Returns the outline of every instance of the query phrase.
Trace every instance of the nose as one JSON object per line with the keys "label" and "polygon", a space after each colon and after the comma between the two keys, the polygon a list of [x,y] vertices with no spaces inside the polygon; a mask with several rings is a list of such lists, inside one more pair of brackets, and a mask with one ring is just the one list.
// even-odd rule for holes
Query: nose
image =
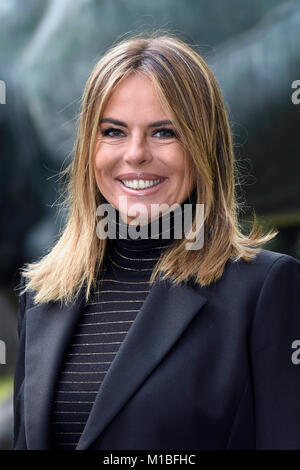
{"label": "nose", "polygon": [[128,143],[128,145],[124,155],[124,159],[126,163],[133,165],[139,165],[144,164],[152,160],[152,155],[150,150],[143,136],[133,136]]}

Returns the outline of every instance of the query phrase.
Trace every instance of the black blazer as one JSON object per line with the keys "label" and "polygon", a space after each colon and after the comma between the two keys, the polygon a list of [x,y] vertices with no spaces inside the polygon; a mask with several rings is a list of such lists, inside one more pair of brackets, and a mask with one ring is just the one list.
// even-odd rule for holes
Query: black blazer
{"label": "black blazer", "polygon": [[[300,340],[300,261],[290,256],[262,249],[254,263],[228,261],[222,279],[209,287],[195,286],[189,283],[173,288],[169,282],[156,281],[126,337],[105,377],[78,445],[77,449],[133,450],[234,449],[300,449],[300,348],[294,340]],[[14,449],[49,449],[51,409],[58,372],[73,331],[78,321],[84,296],[82,288],[77,302],[69,308],[61,308],[57,301],[33,306],[30,292],[20,297],[18,326],[20,342],[15,373],[14,404]]]}

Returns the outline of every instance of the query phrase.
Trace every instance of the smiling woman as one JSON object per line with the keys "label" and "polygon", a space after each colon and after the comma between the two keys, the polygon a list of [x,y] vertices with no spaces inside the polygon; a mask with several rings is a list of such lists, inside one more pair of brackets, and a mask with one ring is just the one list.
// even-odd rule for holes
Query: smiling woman
{"label": "smiling woman", "polygon": [[[138,198],[143,202],[149,217],[149,221],[159,216],[158,211],[151,211],[151,206],[155,204],[167,204],[171,206],[176,203],[181,204],[191,193],[196,180],[191,168],[191,162],[187,155],[172,123],[168,118],[160,101],[152,81],[143,74],[133,73],[117,87],[106,105],[100,123],[100,132],[95,151],[95,176],[100,193],[116,208],[120,211],[124,219],[129,224],[134,217],[127,216],[131,213],[131,204],[135,204]],[[120,206],[119,199],[122,195],[127,197],[128,214],[123,214]],[[186,177],[189,170],[190,178]]]}
{"label": "smiling woman", "polygon": [[[14,383],[15,449],[300,449],[300,374],[292,357],[294,345],[300,337],[300,262],[293,257],[265,250],[262,246],[276,235],[276,230],[264,235],[255,220],[250,234],[243,234],[238,221],[239,209],[235,193],[237,171],[227,113],[219,87],[205,60],[187,43],[170,33],[158,32],[130,37],[114,45],[95,65],[85,86],[73,161],[61,175],[68,175],[65,203],[68,213],[66,224],[56,243],[43,258],[22,268],[18,329],[20,341]],[[116,237],[97,237],[97,213],[103,203],[113,210]],[[142,207],[143,219],[137,226],[151,235],[147,239],[123,236],[123,228],[131,228],[137,203]],[[192,208],[192,222],[181,238],[175,237],[178,220],[174,205],[185,215],[185,207]],[[191,232],[198,236],[203,228],[204,244],[196,250],[185,249]],[[202,224],[197,219],[199,205],[204,208]],[[160,231],[152,237],[152,225],[157,223]]]}
{"label": "smiling woman", "polygon": [[[132,219],[131,208],[137,201],[144,204],[150,222],[150,205],[154,213],[153,218],[158,217],[158,210],[153,209],[155,203],[178,204],[193,202],[195,206],[204,204],[203,222],[206,242],[199,253],[188,253],[184,239],[177,241],[159,260],[151,276],[151,284],[159,274],[164,279],[168,278],[176,284],[192,278],[202,286],[209,285],[221,277],[228,259],[251,261],[264,244],[276,235],[276,230],[261,236],[262,228],[255,221],[249,235],[241,233],[238,218],[239,207],[235,197],[236,173],[231,134],[226,110],[218,84],[204,59],[183,41],[170,34],[162,36],[154,32],[149,38],[137,37],[122,41],[106,53],[93,68],[85,87],[73,161],[60,175],[67,177],[66,196],[63,205],[70,215],[60,238],[47,255],[35,263],[28,264],[22,271],[29,282],[27,288],[35,291],[34,298],[35,303],[59,300],[66,304],[73,302],[80,289],[84,286],[87,301],[103,264],[107,249],[106,240],[99,240],[96,235],[96,209],[104,202],[110,202],[115,209],[120,209],[120,195],[127,197],[128,214],[121,213],[122,220],[129,223]],[[163,179],[158,185],[147,189],[139,189],[141,179],[156,182]],[[196,233],[201,229],[193,219],[192,229]]]}

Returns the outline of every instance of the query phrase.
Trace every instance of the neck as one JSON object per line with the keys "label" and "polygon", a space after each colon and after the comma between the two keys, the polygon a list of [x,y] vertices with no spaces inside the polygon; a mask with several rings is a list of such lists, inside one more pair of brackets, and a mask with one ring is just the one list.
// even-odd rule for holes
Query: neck
{"label": "neck", "polygon": [[185,199],[174,212],[166,213],[162,215],[153,221],[142,225],[136,225],[128,224],[124,222],[119,211],[115,210],[113,211],[114,215],[111,222],[116,225],[116,238],[109,239],[109,242],[112,246],[123,249],[129,248],[139,251],[150,250],[156,247],[166,248],[172,244],[174,240],[183,238],[184,224],[184,204],[191,204],[195,205],[195,191],[190,196]]}

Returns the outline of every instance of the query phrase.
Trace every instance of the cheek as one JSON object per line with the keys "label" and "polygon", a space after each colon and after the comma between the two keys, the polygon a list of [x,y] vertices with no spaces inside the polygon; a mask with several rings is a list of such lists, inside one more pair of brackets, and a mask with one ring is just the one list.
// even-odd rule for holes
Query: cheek
{"label": "cheek", "polygon": [[99,171],[102,169],[105,162],[105,155],[103,151],[103,150],[98,149],[95,153],[94,158],[94,164],[95,170]]}
{"label": "cheek", "polygon": [[169,162],[169,167],[175,177],[180,178],[182,178],[189,173],[189,169],[191,166],[188,159],[186,154],[180,149],[170,155]]}
{"label": "cheek", "polygon": [[164,165],[164,166],[169,168],[170,173],[174,176],[179,176],[183,173],[186,162],[185,156],[181,148],[176,144],[172,144],[158,149],[155,154],[158,158]]}
{"label": "cheek", "polygon": [[181,181],[183,182],[182,186],[184,190],[189,191],[193,186],[195,182],[195,172],[194,167],[190,158],[185,154],[181,154],[177,161],[177,178]]}
{"label": "cheek", "polygon": [[94,169],[96,173],[108,173],[110,172],[112,167],[113,167],[113,160],[110,153],[110,156],[107,151],[106,151],[102,149],[96,152],[94,158]]}

